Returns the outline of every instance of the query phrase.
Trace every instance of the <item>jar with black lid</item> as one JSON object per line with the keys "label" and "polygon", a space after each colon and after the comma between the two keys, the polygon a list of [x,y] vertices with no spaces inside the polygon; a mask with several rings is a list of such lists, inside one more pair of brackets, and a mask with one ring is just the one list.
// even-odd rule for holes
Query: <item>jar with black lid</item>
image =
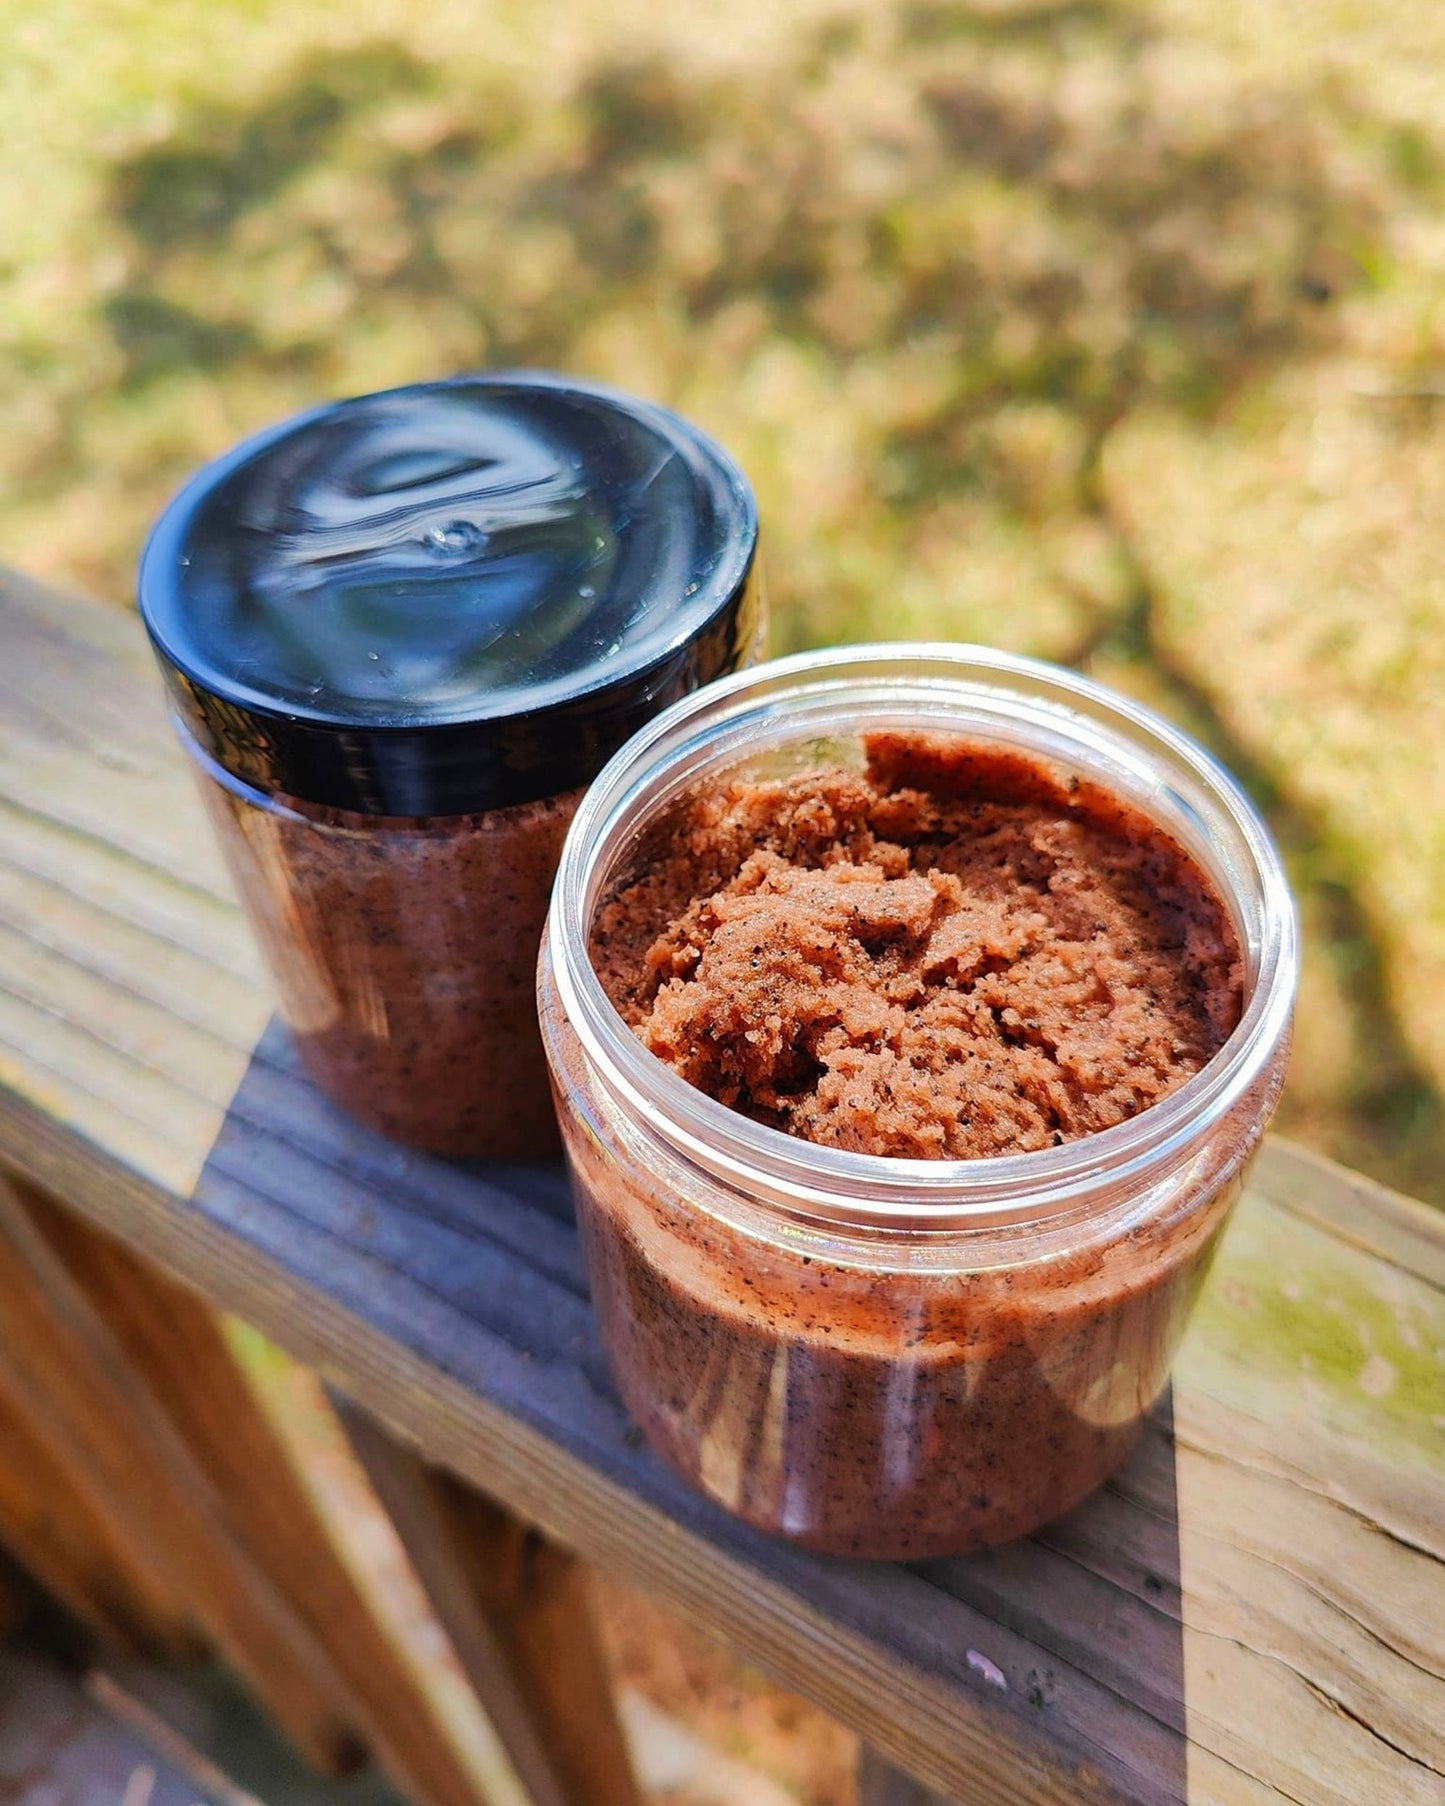
{"label": "jar with black lid", "polygon": [[200,471],[161,515],[140,565],[140,607],[168,687],[174,717],[308,1069],[326,1092],[364,1121],[405,1142],[440,1153],[526,1159],[551,1151],[557,1138],[533,998],[534,969],[551,885],[569,819],[591,778],[633,732],[674,700],[753,659],[763,631],[755,504],[745,479],[718,445],[670,411],[612,390],[522,371],[463,377],[332,403],[255,436]]}

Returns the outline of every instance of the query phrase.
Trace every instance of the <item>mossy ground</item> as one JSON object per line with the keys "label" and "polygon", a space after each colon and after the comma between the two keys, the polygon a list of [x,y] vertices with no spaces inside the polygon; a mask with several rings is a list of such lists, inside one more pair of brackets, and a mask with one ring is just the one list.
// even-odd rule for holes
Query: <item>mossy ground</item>
{"label": "mossy ground", "polygon": [[0,260],[0,546],[11,561],[125,602],[144,526],[183,473],[241,433],[313,399],[482,364],[537,363],[588,372],[673,401],[734,447],[762,495],[777,650],[868,635],[974,638],[1072,662],[1148,696],[1208,739],[1266,805],[1288,850],[1310,937],[1296,1069],[1284,1121],[1316,1144],[1410,1191],[1445,1197],[1445,587],[1445,351],[1442,347],[1445,17],[1425,4],[1248,8],[1236,0],[965,0],[727,8],[680,4],[376,0],[356,9],[278,0],[12,0],[0,22],[0,209],[8,223]]}

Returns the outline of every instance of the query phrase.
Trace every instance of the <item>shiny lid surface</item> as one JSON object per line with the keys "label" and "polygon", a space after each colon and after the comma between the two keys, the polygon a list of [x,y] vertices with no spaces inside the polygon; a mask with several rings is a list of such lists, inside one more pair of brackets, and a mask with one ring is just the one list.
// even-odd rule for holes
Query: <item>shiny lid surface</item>
{"label": "shiny lid surface", "polygon": [[561,377],[521,372],[462,377],[334,403],[265,431],[204,468],[162,514],[141,562],[140,606],[184,723],[223,768],[259,788],[338,808],[399,815],[468,813],[549,795],[586,783],[616,747],[660,707],[740,663],[756,631],[756,510],[747,484],[729,458],[699,430],[658,405]]}

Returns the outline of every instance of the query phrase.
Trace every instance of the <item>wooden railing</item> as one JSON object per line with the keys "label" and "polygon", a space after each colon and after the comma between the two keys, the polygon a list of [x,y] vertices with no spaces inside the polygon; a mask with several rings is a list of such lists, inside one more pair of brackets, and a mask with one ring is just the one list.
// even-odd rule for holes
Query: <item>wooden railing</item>
{"label": "wooden railing", "polygon": [[[371,1749],[419,1806],[622,1806],[636,1798],[576,1564],[593,1561],[651,1593],[862,1734],[867,1806],[944,1796],[978,1806],[1086,1802],[1425,1806],[1445,1798],[1445,1306],[1445,1236],[1433,1213],[1276,1140],[1260,1156],[1176,1369],[1172,1392],[1131,1464],[1100,1495],[1043,1535],[990,1556],[910,1568],[819,1560],[747,1531],[672,1479],[640,1444],[611,1388],[596,1339],[560,1172],[465,1169],[400,1151],[330,1110],[298,1072],[169,733],[136,622],[8,578],[0,588],[0,1160],[10,1176],[0,1190],[0,1539],[59,1599],[110,1639],[166,1649],[205,1644],[223,1653],[315,1763],[334,1768]],[[338,1554],[217,1322],[235,1312],[320,1372],[486,1712],[493,1753],[461,1750]]]}

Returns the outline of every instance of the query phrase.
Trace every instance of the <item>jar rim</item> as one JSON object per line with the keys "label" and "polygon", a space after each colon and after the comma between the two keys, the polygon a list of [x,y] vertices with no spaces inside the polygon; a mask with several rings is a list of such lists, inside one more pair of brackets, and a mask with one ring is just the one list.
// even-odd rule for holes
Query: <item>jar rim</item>
{"label": "jar rim", "polygon": [[[785,1215],[858,1227],[940,1229],[1050,1220],[1144,1188],[1200,1145],[1260,1078],[1288,1031],[1298,976],[1298,923],[1278,848],[1257,810],[1219,761],[1152,710],[1086,677],[1039,660],[968,644],[881,642],[796,654],[723,679],[674,705],[631,739],[604,768],[581,803],[564,843],[544,942],[562,1008],[596,1077],[642,1128],[729,1189]],[[1099,757],[1132,755],[1130,772],[1142,783],[1156,765],[1154,808],[1136,794],[1131,799],[1177,840],[1180,820],[1195,819],[1194,850],[1237,919],[1246,956],[1248,993],[1239,1023],[1211,1060],[1168,1095],[1120,1124],[1046,1150],[945,1161],[866,1154],[813,1143],[752,1120],[694,1087],[641,1045],[607,996],[590,958],[588,943],[601,883],[639,827],[702,775],[710,755],[726,769],[726,747],[771,724],[780,730],[849,699],[849,692],[961,712],[963,704],[1007,713],[1029,730],[1018,746],[1061,733],[1097,744]],[[1238,872],[1223,872],[1219,837],[1229,837]]]}

